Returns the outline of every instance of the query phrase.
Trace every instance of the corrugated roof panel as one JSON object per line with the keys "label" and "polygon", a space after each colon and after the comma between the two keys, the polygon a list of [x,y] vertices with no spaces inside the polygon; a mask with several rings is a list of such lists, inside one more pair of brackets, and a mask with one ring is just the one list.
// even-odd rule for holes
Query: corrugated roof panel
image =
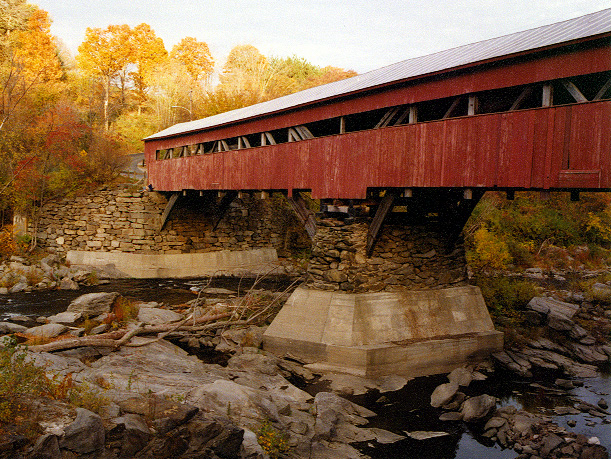
{"label": "corrugated roof panel", "polygon": [[565,21],[450,49],[432,54],[406,60],[347,79],[312,88],[282,97],[198,120],[177,124],[148,137],[145,140],[167,137],[210,128],[292,108],[394,82],[408,79],[483,61],[611,32],[611,8]]}

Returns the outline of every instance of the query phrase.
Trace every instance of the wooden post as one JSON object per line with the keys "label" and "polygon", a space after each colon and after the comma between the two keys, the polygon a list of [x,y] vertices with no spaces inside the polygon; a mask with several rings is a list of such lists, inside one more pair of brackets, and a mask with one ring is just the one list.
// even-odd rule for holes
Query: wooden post
{"label": "wooden post", "polygon": [[551,84],[546,82],[543,86],[542,93],[542,106],[544,107],[548,107],[552,106],[553,100],[553,88]]}

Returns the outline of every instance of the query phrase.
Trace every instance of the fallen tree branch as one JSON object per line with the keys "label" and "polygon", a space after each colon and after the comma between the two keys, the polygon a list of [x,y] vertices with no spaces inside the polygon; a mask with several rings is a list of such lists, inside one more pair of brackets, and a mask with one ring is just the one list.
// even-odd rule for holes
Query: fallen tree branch
{"label": "fallen tree branch", "polygon": [[[147,334],[165,333],[165,335],[146,344],[158,341],[166,335],[183,327],[187,329],[193,327],[184,325],[187,321],[191,320],[191,315],[185,319],[177,323],[160,325],[149,327],[143,327],[141,322],[136,328],[129,330],[122,330],[99,335],[60,340],[41,345],[28,346],[28,350],[35,352],[50,352],[88,346],[97,347],[110,347],[117,348],[123,345],[127,345],[133,347],[145,344],[131,345],[125,343],[135,336]],[[231,316],[233,313],[221,313],[216,315],[204,316],[194,319],[194,323],[202,323],[214,321]]]}

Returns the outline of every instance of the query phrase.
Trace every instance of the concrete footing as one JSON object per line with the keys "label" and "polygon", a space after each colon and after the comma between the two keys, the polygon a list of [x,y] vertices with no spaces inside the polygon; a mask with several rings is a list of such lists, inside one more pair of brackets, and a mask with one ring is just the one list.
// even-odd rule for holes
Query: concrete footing
{"label": "concrete footing", "polygon": [[82,251],[67,251],[67,261],[74,266],[80,265],[97,267],[112,271],[118,275],[137,278],[172,278],[220,275],[239,275],[246,274],[267,273],[277,265],[280,270],[276,249],[272,248],[262,248],[253,250],[235,251],[219,251],[200,253],[162,254],[147,254],[116,252]]}
{"label": "concrete footing", "polygon": [[460,365],[479,360],[503,347],[503,334],[495,331],[479,288],[472,286],[462,286],[442,289],[350,294],[341,292],[322,291],[304,287],[297,288],[264,335],[264,348],[279,355],[291,354],[321,369],[348,373],[366,377],[376,377],[393,374],[413,377],[448,372]]}

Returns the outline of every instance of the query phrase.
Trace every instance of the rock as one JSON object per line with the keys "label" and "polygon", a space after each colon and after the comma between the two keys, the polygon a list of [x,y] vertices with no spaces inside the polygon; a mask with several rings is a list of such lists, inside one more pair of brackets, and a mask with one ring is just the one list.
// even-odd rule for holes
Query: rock
{"label": "rock", "polygon": [[105,323],[103,323],[91,329],[89,334],[91,335],[95,335],[105,333],[110,327],[110,325]]}
{"label": "rock", "polygon": [[45,434],[38,438],[33,448],[28,457],[28,459],[62,459],[62,455],[60,450],[59,445],[58,437],[53,434]]}
{"label": "rock", "polygon": [[488,430],[493,428],[497,429],[501,427],[507,423],[506,419],[502,417],[493,417],[488,420],[484,427],[484,430]]}
{"label": "rock", "polygon": [[597,403],[597,405],[601,408],[605,410],[609,408],[607,401],[603,398],[601,398]]}
{"label": "rock", "polygon": [[128,413],[121,417],[117,418],[111,421],[117,425],[109,432],[109,436],[113,436],[121,441],[121,457],[132,457],[146,446],[152,435],[143,418],[138,415]]}
{"label": "rock", "polygon": [[568,390],[575,388],[575,386],[571,380],[568,380],[559,378],[555,380],[555,385],[563,389]]}
{"label": "rock", "polygon": [[65,278],[62,278],[58,285],[58,289],[63,290],[78,290],[79,286],[77,282],[68,277],[63,277]]}
{"label": "rock", "polygon": [[138,321],[143,322],[149,325],[160,325],[173,322],[179,321],[185,318],[182,315],[170,310],[158,308],[154,308],[140,307],[138,314]]}
{"label": "rock", "polygon": [[527,323],[533,326],[538,326],[542,324],[543,322],[543,318],[541,314],[535,311],[531,310],[528,310],[524,312],[524,318]]}
{"label": "rock", "polygon": [[109,293],[103,292],[98,293],[91,293],[80,296],[71,302],[67,309],[70,312],[80,312],[85,317],[96,316],[110,311],[115,300],[119,295],[118,291]]}
{"label": "rock", "polygon": [[20,333],[24,332],[27,328],[27,327],[9,322],[0,322],[0,334],[7,334]]}
{"label": "rock", "polygon": [[496,398],[486,394],[485,394],[467,399],[463,404],[461,411],[463,415],[463,420],[466,422],[476,422],[486,417],[494,408],[496,404]]}
{"label": "rock", "polygon": [[105,431],[101,416],[82,408],[76,408],[77,416],[74,422],[67,427],[63,437],[60,442],[61,448],[70,450],[78,454],[87,454],[96,453],[104,449],[105,437]]}
{"label": "rock", "polygon": [[255,433],[248,429],[244,429],[243,439],[242,444],[242,449],[243,453],[240,457],[247,459],[263,459],[266,455],[260,444],[258,443],[257,436]]}
{"label": "rock", "polygon": [[65,332],[68,328],[64,325],[60,324],[47,324],[31,328],[24,331],[24,333],[30,335],[45,338],[54,338],[60,335]]}
{"label": "rock", "polygon": [[431,395],[431,406],[437,408],[450,402],[455,395],[459,388],[458,384],[454,382],[442,384],[436,388]]}
{"label": "rock", "polygon": [[544,438],[542,446],[539,453],[543,458],[548,457],[551,452],[558,447],[564,443],[564,440],[559,436],[552,433],[548,435]]}
{"label": "rock", "polygon": [[395,434],[386,430],[382,429],[374,428],[370,428],[369,430],[374,433],[377,442],[381,444],[391,444],[401,440],[405,439],[405,436]]}
{"label": "rock", "polygon": [[12,286],[8,291],[10,294],[17,293],[25,291],[28,287],[28,286],[27,282],[18,282]]}
{"label": "rock", "polygon": [[440,437],[449,436],[449,433],[441,431],[404,431],[410,438],[421,441]]}
{"label": "rock", "polygon": [[577,305],[546,297],[534,297],[527,305],[527,309],[530,309],[542,314],[547,315],[554,313],[561,315],[570,320],[579,308],[579,305]]}
{"label": "rock", "polygon": [[463,387],[468,387],[473,379],[473,375],[471,371],[462,367],[460,367],[455,369],[448,375],[448,379],[450,382],[454,382]]}
{"label": "rock", "polygon": [[590,445],[585,447],[584,447],[581,453],[580,459],[608,459],[609,455],[607,451],[602,446],[598,445]]}
{"label": "rock", "polygon": [[548,326],[553,329],[560,331],[569,331],[575,327],[575,325],[573,321],[564,315],[560,313],[555,312],[551,312],[548,316]]}
{"label": "rock", "polygon": [[82,318],[82,314],[79,312],[70,312],[66,311],[66,312],[59,313],[55,315],[47,317],[47,321],[50,323],[56,323],[72,325]]}
{"label": "rock", "polygon": [[440,421],[458,421],[462,420],[462,413],[460,412],[445,412],[447,413],[442,413],[439,418]]}

